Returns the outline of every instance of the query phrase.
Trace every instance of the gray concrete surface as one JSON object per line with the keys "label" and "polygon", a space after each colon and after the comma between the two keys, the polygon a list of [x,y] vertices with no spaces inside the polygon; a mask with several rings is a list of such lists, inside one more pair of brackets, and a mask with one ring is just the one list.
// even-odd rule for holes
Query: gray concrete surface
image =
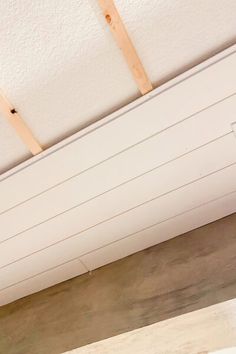
{"label": "gray concrete surface", "polygon": [[59,353],[144,326],[236,297],[236,214],[227,217],[183,235],[135,254],[94,271],[91,275],[86,274],[37,293],[0,308],[0,354],[55,354]]}

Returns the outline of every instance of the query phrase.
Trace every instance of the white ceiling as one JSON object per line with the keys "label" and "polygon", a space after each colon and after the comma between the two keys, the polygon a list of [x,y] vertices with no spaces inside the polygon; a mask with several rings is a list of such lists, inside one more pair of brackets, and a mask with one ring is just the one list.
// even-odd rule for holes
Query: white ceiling
{"label": "white ceiling", "polygon": [[[0,87],[15,106],[41,143],[47,147],[96,120],[104,116],[136,98],[139,94],[136,86],[102,16],[96,0],[49,0],[23,0],[6,0],[0,2],[1,23],[0,28]],[[148,74],[155,86],[163,82],[235,42],[236,36],[236,0],[200,0],[196,1],[182,0],[175,1],[149,0],[115,0],[116,4]],[[6,122],[4,118],[0,116],[0,171],[2,172],[30,156],[27,150]]]}
{"label": "white ceiling", "polygon": [[134,102],[76,134],[62,143],[37,156],[2,176],[0,184],[0,304],[4,304],[59,282],[96,268],[230,214],[236,211],[236,138],[233,129],[236,118],[236,45],[176,78]]}

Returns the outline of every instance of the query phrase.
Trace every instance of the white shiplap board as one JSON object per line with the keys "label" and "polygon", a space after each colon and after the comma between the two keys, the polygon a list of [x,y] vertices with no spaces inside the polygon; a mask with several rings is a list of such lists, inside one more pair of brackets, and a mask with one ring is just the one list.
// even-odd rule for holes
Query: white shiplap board
{"label": "white shiplap board", "polygon": [[[52,267],[68,261],[105,245],[120,238],[127,236],[153,224],[162,222],[176,216],[176,214],[183,213],[198,206],[202,203],[208,203],[218,197],[219,180],[223,182],[227,181],[222,191],[223,195],[229,194],[235,186],[236,174],[236,164],[195,182],[187,185],[170,193],[164,195],[140,206],[128,211],[124,214],[120,215],[113,219],[103,223],[98,226],[77,235],[53,246],[37,252],[35,249],[33,254],[9,265],[1,269],[1,288],[3,288],[35,275]],[[95,269],[89,265],[87,269]],[[93,258],[93,252],[88,256]],[[112,259],[113,257],[109,252],[109,255]],[[125,249],[129,252],[130,248]]]}
{"label": "white shiplap board", "polygon": [[0,227],[0,305],[87,271],[200,226],[236,211],[236,140],[233,130],[236,114],[236,76],[234,68],[236,64],[235,47],[191,71],[163,88],[157,89],[151,95],[94,125],[65,143],[49,151],[5,175],[0,183],[1,204]]}
{"label": "white shiplap board", "polygon": [[[88,268],[94,269],[103,265],[124,257],[143,249],[164,241],[191,230],[228,215],[235,211],[236,199],[236,193],[232,193],[223,197],[202,205],[189,211],[139,232],[132,234],[116,243],[113,243],[90,254],[85,255],[81,257],[86,264]],[[0,292],[1,305],[3,305],[25,296],[33,293],[86,272],[86,270],[82,267],[78,257],[39,274],[21,281],[12,286],[7,287]],[[48,255],[50,257],[53,253],[50,251]],[[71,248],[72,256],[74,251]]]}
{"label": "white shiplap board", "polygon": [[[44,152],[30,162],[23,164],[11,172],[1,175],[0,193],[1,197],[0,204],[0,212],[5,210],[74,176],[143,140],[173,125],[178,123],[192,115],[211,106],[235,93],[235,87],[236,75],[235,71],[236,45],[209,60],[186,73],[157,89],[130,105],[82,131],[70,139],[68,144],[59,144],[60,149],[55,148]],[[36,184],[34,179],[36,175],[40,177]],[[53,168],[53,173],[48,173]],[[21,173],[16,172],[21,169]]]}
{"label": "white shiplap board", "polygon": [[[83,204],[89,201],[91,206],[91,200],[145,173],[174,160],[183,155],[203,145],[232,132],[231,122],[236,118],[236,94],[221,102],[158,134],[153,136],[141,143],[88,170],[83,173],[78,175],[22,204],[0,215],[0,223],[5,231],[0,236],[0,240],[2,241],[42,223],[70,210],[76,207],[75,214],[79,207],[83,208]],[[229,154],[233,154],[232,159],[234,159],[235,152],[232,146],[228,148],[223,148],[223,153],[229,150]],[[30,218],[25,217],[30,214]]]}
{"label": "white shiplap board", "polygon": [[[231,174],[232,178],[227,176],[228,182],[221,190],[222,194],[230,192],[235,180],[234,172],[236,167],[232,165],[236,160],[236,140],[231,132],[224,137],[208,144],[198,149],[148,173],[90,201],[66,213],[12,238],[0,245],[0,266],[4,266],[9,263],[62,241],[59,247],[67,248],[69,252],[83,253],[84,246],[91,249],[99,242],[98,247],[112,240],[112,234],[116,231],[122,237],[121,229],[124,234],[126,228],[131,226],[131,220],[127,220],[127,215],[134,215],[133,223],[136,230],[143,227],[145,223],[144,216],[149,218],[147,223],[152,223],[151,218],[157,220],[161,216],[157,209],[162,209],[161,205],[167,198],[171,201],[173,197],[173,192],[178,192],[179,188],[186,188],[202,181],[208,185],[211,175]],[[137,218],[135,215],[138,209],[147,208],[154,211],[154,216],[149,212],[145,212]],[[86,245],[78,244],[75,249],[72,239],[76,237]],[[62,253],[57,253],[50,258],[66,256],[66,249]],[[156,209],[148,206],[158,202],[160,206]],[[42,262],[42,267],[47,267],[47,263]],[[213,159],[213,155],[222,157]],[[105,243],[102,241],[106,234]],[[95,238],[97,233],[100,238]],[[219,193],[217,187],[215,193]],[[117,225],[116,219],[120,220]],[[182,195],[182,191],[177,195]],[[48,251],[53,253],[52,249]],[[35,253],[32,257],[36,257]]]}

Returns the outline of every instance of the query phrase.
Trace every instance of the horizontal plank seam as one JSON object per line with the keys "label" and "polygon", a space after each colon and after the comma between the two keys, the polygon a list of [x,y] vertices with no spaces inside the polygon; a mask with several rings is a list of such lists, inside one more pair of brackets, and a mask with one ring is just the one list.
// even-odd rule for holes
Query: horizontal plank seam
{"label": "horizontal plank seam", "polygon": [[[86,169],[72,176],[46,189],[41,192],[36,194],[29,198],[21,202],[20,202],[9,208],[4,210],[5,211],[0,212],[0,216],[15,208],[24,204],[31,200],[40,196],[49,191],[54,189],[59,186],[79,176],[80,175],[85,173],[105,163],[139,145],[149,140],[178,125],[183,123],[188,120],[209,109],[235,96],[236,92],[232,94],[196,112],[177,122],[158,132],[153,134],[126,148],[111,156],[106,159],[101,161]],[[230,130],[230,124],[229,127],[229,133],[225,133],[228,134],[232,132],[232,130]],[[172,161],[172,160],[168,161],[167,162],[167,163]],[[218,138],[225,136],[223,135]],[[213,140],[209,142],[216,141],[214,140]],[[175,160],[177,158],[174,158],[173,161]],[[160,167],[163,165],[159,165]],[[182,154],[181,156],[178,157],[182,157]]]}
{"label": "horizontal plank seam", "polygon": [[[34,275],[17,282],[13,283],[10,285],[6,287],[0,289],[0,293],[1,292],[5,290],[21,283],[29,280],[43,274],[60,267],[73,261],[79,260],[82,263],[80,258],[112,244],[118,243],[118,242],[133,236],[139,233],[161,224],[174,219],[180,216],[188,213],[194,210],[195,210],[219,200],[223,199],[228,196],[233,195],[236,191],[236,190],[235,190],[231,192],[223,195],[217,198],[215,198],[207,202],[201,204],[195,207],[189,209],[181,213],[175,215],[160,222],[151,225],[147,227],[133,233],[127,235],[123,237],[118,240],[113,241],[101,247],[99,247],[89,252],[87,252],[60,264],[38,273]],[[37,253],[39,253],[43,250],[39,250],[39,251],[34,252],[31,254],[21,258],[20,259],[0,268],[1,269],[6,267],[12,264],[17,263],[26,258]],[[55,245],[56,244],[54,244],[44,248],[46,249],[51,247]],[[84,267],[89,270],[87,272],[92,271],[86,266]]]}
{"label": "horizontal plank seam", "polygon": [[[82,206],[89,202],[94,200],[129,183],[150,173],[166,165],[170,164],[175,161],[195,151],[200,149],[205,146],[223,138],[234,133],[230,132],[228,133],[227,133],[222,136],[216,138],[211,141],[204,144],[173,159],[164,163],[163,164],[153,168],[150,170],[146,171],[140,175],[134,177],[120,184],[89,199],[83,202],[77,204],[72,207],[61,212],[51,217],[31,226],[5,239],[0,241],[0,244],[4,243],[11,239],[19,236],[24,233],[37,227],[45,223],[71,211]],[[177,188],[149,200],[147,202],[161,197],[187,185],[192,183],[194,182],[190,182],[188,183],[183,185]],[[235,162],[223,168],[222,169],[229,167],[235,164],[236,162]],[[209,175],[210,175],[216,172],[211,172]],[[217,172],[221,170],[221,169],[216,171]],[[206,177],[202,177],[200,178],[204,178]],[[97,225],[96,223],[95,226]]]}
{"label": "horizontal plank seam", "polygon": [[[236,163],[229,165],[228,166],[204,176],[201,177],[182,186],[168,192],[164,193],[161,195],[157,197],[142,203],[119,214],[113,216],[96,224],[89,227],[85,229],[68,236],[63,239],[56,242],[48,246],[42,248],[36,251],[32,252],[26,256],[19,258],[16,260],[0,267],[0,269],[2,269],[10,265],[15,263],[20,260],[27,258],[34,254],[42,251],[49,248],[61,243],[72,238],[76,237],[89,230],[96,227],[97,226],[106,223],[106,222],[116,218],[140,207],[143,205],[147,204],[152,201],[156,200],[164,196],[174,192],[194,183],[198,182],[198,181],[208,177],[211,175],[217,174],[219,172],[223,170],[233,166],[236,165]],[[10,239],[6,240],[4,241],[6,242]]]}

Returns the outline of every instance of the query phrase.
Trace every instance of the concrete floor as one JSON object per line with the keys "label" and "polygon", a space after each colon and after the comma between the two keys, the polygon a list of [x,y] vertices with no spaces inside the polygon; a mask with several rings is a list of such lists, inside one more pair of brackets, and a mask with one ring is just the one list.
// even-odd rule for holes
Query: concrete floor
{"label": "concrete floor", "polygon": [[52,354],[60,353],[103,339],[211,305],[231,299],[236,297],[236,213],[225,218],[163,243],[135,254],[94,271],[91,275],[86,274],[22,299],[0,308],[0,353],[9,354]]}

